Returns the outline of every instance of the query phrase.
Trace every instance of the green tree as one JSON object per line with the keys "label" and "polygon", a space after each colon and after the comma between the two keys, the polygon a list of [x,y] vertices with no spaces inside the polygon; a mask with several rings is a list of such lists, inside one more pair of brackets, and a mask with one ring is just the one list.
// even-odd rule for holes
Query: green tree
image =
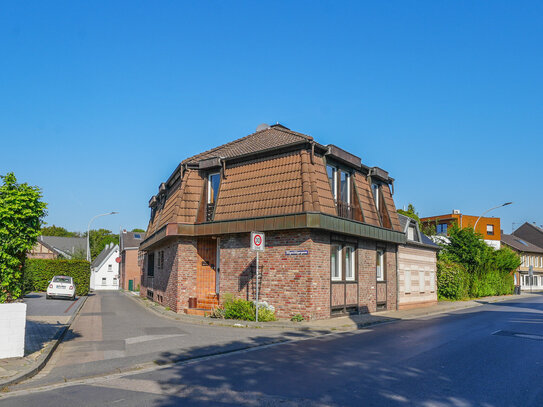
{"label": "green tree", "polygon": [[398,208],[397,212],[405,216],[407,216],[411,218],[416,220],[419,224],[419,228],[421,226],[421,222],[418,213],[417,213],[413,204],[409,203],[408,206],[407,210],[399,209]]}
{"label": "green tree", "polygon": [[511,294],[513,290],[513,278],[510,273],[518,267],[521,263],[519,255],[507,247],[495,250],[488,246],[483,240],[481,235],[477,233],[471,228],[460,229],[455,224],[448,228],[450,244],[444,245],[443,249],[438,255],[438,291],[440,298],[458,299],[470,297],[474,298],[493,295]]}
{"label": "green tree", "polygon": [[22,295],[23,280],[22,271],[27,251],[31,250],[38,238],[42,224],[42,219],[46,214],[46,203],[41,201],[42,196],[40,188],[24,183],[20,184],[13,173],[2,176],[3,184],[0,188],[0,303],[13,301]]}
{"label": "green tree", "polygon": [[41,235],[44,236],[49,236],[70,237],[78,237],[81,235],[77,232],[71,232],[66,229],[63,227],[53,225],[51,226],[42,227],[41,231]]}
{"label": "green tree", "polygon": [[487,264],[491,263],[494,250],[483,241],[482,236],[469,227],[461,229],[454,223],[448,229],[450,244],[446,245],[441,255],[455,262],[462,264],[468,272],[472,273],[483,270]]}
{"label": "green tree", "polygon": [[97,257],[100,252],[104,249],[106,245],[110,243],[117,244],[119,243],[119,235],[113,234],[110,230],[104,229],[100,229],[96,230],[90,230],[90,237],[89,241],[90,245],[91,259],[92,260]]}
{"label": "green tree", "polygon": [[143,229],[139,228],[135,228],[130,232],[136,232],[143,233],[147,232]]}

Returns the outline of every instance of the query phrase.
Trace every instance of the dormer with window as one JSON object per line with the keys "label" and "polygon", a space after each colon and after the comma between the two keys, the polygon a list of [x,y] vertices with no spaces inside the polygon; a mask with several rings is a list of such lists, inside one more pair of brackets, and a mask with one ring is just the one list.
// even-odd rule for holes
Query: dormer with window
{"label": "dormer with window", "polygon": [[219,189],[220,185],[220,179],[221,177],[219,172],[215,173],[208,174],[207,181],[207,189],[206,221],[212,221],[213,217]]}
{"label": "dormer with window", "polygon": [[332,165],[327,165],[327,173],[332,191],[332,193],[337,209],[338,216],[351,219],[353,217],[351,201],[352,193],[351,175],[350,172]]}

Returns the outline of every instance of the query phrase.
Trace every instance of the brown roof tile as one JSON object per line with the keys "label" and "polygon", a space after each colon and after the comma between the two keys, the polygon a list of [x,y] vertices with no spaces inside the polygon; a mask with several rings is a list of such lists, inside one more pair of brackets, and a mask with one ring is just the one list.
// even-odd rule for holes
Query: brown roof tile
{"label": "brown roof tile", "polygon": [[247,136],[209,150],[183,160],[182,163],[192,163],[215,157],[220,157],[231,158],[245,155],[296,143],[314,140],[310,136],[295,132],[280,126],[271,126],[273,127],[253,133]]}

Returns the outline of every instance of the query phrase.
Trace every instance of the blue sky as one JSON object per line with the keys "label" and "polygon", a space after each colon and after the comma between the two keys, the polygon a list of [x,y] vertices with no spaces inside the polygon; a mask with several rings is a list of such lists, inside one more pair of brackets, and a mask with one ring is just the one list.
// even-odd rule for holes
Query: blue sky
{"label": "blue sky", "polygon": [[148,200],[183,158],[253,132],[258,124],[279,122],[299,132],[309,134],[322,144],[333,143],[360,156],[365,164],[385,168],[396,180],[395,202],[399,208],[412,202],[422,216],[449,213],[455,208],[473,216],[503,202],[514,200],[514,204],[491,213],[502,218],[502,228],[509,234],[513,222],[543,222],[541,178],[543,111],[543,2],[434,2],[352,2],[280,1],[264,2],[202,1],[12,2],[3,2],[0,15],[0,175],[13,170],[20,181],[40,186],[49,205],[47,223],[83,231],[92,215],[115,210],[121,214],[98,219],[92,226],[112,229],[146,227],[149,215]]}

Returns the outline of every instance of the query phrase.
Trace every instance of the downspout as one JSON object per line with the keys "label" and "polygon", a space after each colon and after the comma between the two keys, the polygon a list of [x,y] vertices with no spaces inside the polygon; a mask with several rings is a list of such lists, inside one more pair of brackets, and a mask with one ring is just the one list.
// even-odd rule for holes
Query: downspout
{"label": "downspout", "polygon": [[314,158],[315,142],[313,141],[311,141],[311,164],[314,165]]}
{"label": "downspout", "polygon": [[224,179],[226,179],[226,165],[224,157],[222,157],[220,158],[221,166],[221,170],[222,174],[221,178]]}

